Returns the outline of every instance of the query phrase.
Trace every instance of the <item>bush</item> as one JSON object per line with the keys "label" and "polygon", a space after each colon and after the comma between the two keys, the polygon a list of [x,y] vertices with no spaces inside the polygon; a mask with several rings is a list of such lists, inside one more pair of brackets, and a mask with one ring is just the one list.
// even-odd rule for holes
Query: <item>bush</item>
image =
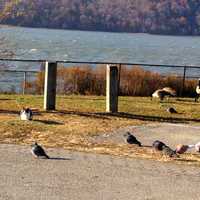
{"label": "bush", "polygon": [[[145,70],[139,66],[129,67],[123,65],[121,69],[120,84],[120,95],[125,96],[149,96],[156,90],[160,88],[166,87],[170,87],[176,90],[178,96],[194,97],[195,91],[196,81],[191,79],[185,79],[184,90],[182,89],[183,82],[182,78],[175,76],[171,75],[163,77],[161,74]],[[86,65],[84,66],[68,67],[60,66],[58,67],[57,80],[57,92],[60,94],[70,94],[93,95],[105,95],[106,87],[106,67],[104,66],[93,67],[93,66]],[[39,72],[35,81],[28,85],[35,88],[36,93],[43,94],[44,84],[44,72]]]}

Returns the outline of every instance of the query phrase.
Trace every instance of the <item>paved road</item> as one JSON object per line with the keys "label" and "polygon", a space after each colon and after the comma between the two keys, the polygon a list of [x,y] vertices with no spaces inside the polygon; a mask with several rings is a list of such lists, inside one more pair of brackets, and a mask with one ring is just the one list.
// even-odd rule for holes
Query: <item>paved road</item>
{"label": "paved road", "polygon": [[66,151],[59,149],[47,149],[48,154],[54,159],[46,160],[40,160],[33,158],[30,152],[30,148],[26,146],[8,145],[0,144],[0,150],[1,154],[0,161],[0,199],[5,200],[77,200],[149,200],[169,200],[173,199],[190,200],[196,200],[200,199],[199,195],[200,181],[200,168],[190,166],[183,166],[153,161],[133,159],[120,158],[104,155],[98,155]]}

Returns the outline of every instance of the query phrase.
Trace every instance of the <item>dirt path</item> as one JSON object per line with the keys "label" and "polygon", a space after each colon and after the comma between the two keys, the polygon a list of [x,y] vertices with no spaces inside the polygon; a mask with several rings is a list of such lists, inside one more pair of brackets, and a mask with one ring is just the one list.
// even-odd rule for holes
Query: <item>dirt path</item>
{"label": "dirt path", "polygon": [[139,200],[169,200],[173,199],[190,200],[195,200],[199,199],[199,195],[198,191],[200,186],[200,168],[188,166],[175,165],[171,163],[163,163],[154,161],[133,159],[120,158],[104,155],[98,155],[66,151],[59,149],[47,149],[48,154],[54,158],[49,160],[42,160],[34,159],[30,153],[30,148],[26,146],[8,145],[0,144],[0,150],[1,154],[0,161],[0,199],[5,200],[65,200],[126,200],[130,199]]}

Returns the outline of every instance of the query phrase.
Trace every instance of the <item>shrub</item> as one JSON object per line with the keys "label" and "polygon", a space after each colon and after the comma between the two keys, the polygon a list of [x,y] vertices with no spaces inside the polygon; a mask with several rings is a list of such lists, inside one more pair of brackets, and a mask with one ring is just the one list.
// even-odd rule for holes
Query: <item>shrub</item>
{"label": "shrub", "polygon": [[[183,79],[179,77],[172,75],[167,76],[163,77],[162,75],[158,73],[145,70],[141,66],[136,66],[132,67],[122,66],[120,76],[120,95],[125,96],[149,96],[156,90],[160,88],[167,87],[171,87],[176,90],[179,96],[183,95],[184,96],[192,97],[195,95],[195,91],[196,81],[191,79],[185,79],[184,89],[182,88],[183,84]],[[93,95],[105,95],[106,87],[106,70],[105,66],[99,66],[95,67],[87,65],[83,66],[75,66],[69,67],[59,66],[57,76],[57,92],[60,94],[70,94]],[[29,85],[35,88],[36,93],[42,94],[44,87],[44,71],[37,73],[37,79]]]}

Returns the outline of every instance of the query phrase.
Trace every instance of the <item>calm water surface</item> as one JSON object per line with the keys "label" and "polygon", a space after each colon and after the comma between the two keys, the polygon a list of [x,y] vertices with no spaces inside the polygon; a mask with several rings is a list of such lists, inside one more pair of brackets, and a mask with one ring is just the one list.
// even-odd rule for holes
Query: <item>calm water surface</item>
{"label": "calm water surface", "polygon": [[[16,58],[29,59],[63,60],[93,61],[124,62],[142,63],[161,64],[184,65],[195,65],[200,66],[200,37],[164,36],[144,34],[124,33],[91,32],[83,31],[56,30],[48,29],[39,29],[16,27],[1,26],[0,29],[0,37],[4,37],[9,41],[6,45],[6,48],[15,52]],[[11,63],[9,67],[13,69],[40,70],[40,64],[27,63],[25,64],[20,63]],[[168,72],[173,73],[183,73],[179,69],[166,68],[164,69],[157,69],[158,71],[166,73]],[[200,75],[199,70],[189,70],[190,75]],[[12,79],[6,77],[7,82]],[[16,81],[16,78],[11,80]]]}
{"label": "calm water surface", "polygon": [[200,50],[200,37],[164,36],[144,34],[122,33],[89,32],[85,31],[51,30],[53,29],[39,29],[15,27],[0,27],[0,35],[7,38],[10,42],[7,47],[15,52],[16,52],[17,58],[36,59],[61,60],[72,60],[95,61],[129,62],[153,63],[191,65],[200,65],[200,58],[199,54]]}

